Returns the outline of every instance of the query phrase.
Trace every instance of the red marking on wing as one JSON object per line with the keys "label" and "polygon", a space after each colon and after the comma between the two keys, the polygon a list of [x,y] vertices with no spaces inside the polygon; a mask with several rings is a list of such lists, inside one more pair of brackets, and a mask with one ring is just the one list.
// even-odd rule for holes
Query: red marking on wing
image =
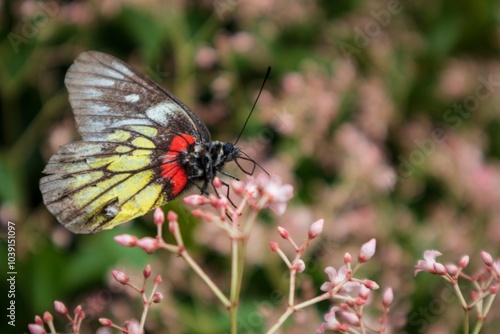
{"label": "red marking on wing", "polygon": [[172,140],[169,151],[167,151],[161,167],[162,171],[161,172],[162,177],[170,181],[172,188],[172,192],[173,196],[177,196],[185,187],[188,181],[186,173],[182,167],[177,160],[177,158],[180,152],[185,150],[196,141],[193,137],[186,134],[182,134],[174,137]]}

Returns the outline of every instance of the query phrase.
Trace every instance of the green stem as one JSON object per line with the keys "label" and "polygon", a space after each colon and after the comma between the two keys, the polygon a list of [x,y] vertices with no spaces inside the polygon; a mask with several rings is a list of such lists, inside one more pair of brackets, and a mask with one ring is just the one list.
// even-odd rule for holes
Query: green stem
{"label": "green stem", "polygon": [[212,291],[218,298],[227,308],[231,308],[231,303],[228,299],[217,286],[208,276],[203,270],[191,257],[188,252],[184,249],[185,250],[178,252],[190,266],[195,273],[205,282]]}
{"label": "green stem", "polygon": [[246,239],[237,240],[232,240],[232,262],[231,279],[230,308],[230,333],[234,334],[238,333],[238,317],[239,301],[241,289],[244,266],[244,257],[246,245]]}

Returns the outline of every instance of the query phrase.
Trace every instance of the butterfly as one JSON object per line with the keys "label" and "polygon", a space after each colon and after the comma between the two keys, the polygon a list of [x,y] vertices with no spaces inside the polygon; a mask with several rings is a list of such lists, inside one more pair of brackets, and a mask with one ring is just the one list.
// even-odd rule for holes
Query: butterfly
{"label": "butterfly", "polygon": [[87,51],[79,55],[67,72],[65,82],[69,95],[69,99],[82,140],[64,146],[50,158],[43,172],[47,175],[40,179],[40,188],[45,205],[61,224],[74,233],[92,233],[111,228],[147,213],[171,200],[195,183],[204,194],[218,172],[231,176],[223,170],[225,164],[233,160],[243,169],[236,159],[240,158],[254,162],[252,174],[256,163],[247,156],[234,144],[211,140],[210,134],[204,123],[185,105],[171,93],[115,57],[101,52]]}

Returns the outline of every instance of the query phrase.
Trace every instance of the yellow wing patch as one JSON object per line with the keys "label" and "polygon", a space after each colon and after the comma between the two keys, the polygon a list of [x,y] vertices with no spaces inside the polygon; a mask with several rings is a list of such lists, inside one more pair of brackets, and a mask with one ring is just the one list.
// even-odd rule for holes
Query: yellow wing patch
{"label": "yellow wing patch", "polygon": [[51,158],[45,172],[54,174],[42,178],[40,185],[46,205],[62,224],[75,233],[88,233],[111,228],[148,212],[152,209],[163,204],[166,200],[164,192],[164,183],[157,180],[157,173],[154,168],[159,162],[152,161],[155,145],[152,139],[148,137],[157,133],[156,129],[145,126],[135,126],[130,128],[116,130],[106,136],[109,142],[80,142],[67,145]]}

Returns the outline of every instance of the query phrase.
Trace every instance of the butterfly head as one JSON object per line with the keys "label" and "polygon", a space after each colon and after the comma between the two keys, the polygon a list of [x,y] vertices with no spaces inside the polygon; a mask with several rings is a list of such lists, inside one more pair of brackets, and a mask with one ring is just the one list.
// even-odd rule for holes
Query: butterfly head
{"label": "butterfly head", "polygon": [[234,145],[230,143],[226,143],[215,141],[210,143],[209,154],[213,163],[213,167],[214,171],[218,172],[222,171],[225,164],[232,161],[236,160],[240,155],[240,149]]}

